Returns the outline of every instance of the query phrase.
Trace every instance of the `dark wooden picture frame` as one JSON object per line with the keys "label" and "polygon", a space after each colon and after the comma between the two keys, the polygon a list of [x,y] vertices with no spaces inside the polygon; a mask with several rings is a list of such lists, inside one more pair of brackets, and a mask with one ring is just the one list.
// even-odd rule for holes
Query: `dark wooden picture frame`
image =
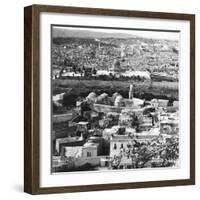
{"label": "dark wooden picture frame", "polygon": [[[185,14],[138,11],[117,10],[89,8],[69,7],[43,5],[33,5],[31,6],[25,7],[24,12],[24,191],[31,194],[61,193],[66,192],[74,192],[93,191],[104,190],[121,189],[140,188],[183,185],[190,185],[195,184],[195,16],[191,14]],[[146,18],[163,19],[186,20],[190,22],[190,178],[181,180],[168,180],[144,182],[120,183],[93,185],[87,185],[59,187],[40,188],[40,146],[39,148],[40,141],[40,105],[39,101],[40,91],[40,81],[39,77],[40,73],[40,54],[39,50],[40,38],[39,34],[40,28],[40,12],[61,13],[68,13],[85,14],[107,16],[116,16],[135,17]]]}

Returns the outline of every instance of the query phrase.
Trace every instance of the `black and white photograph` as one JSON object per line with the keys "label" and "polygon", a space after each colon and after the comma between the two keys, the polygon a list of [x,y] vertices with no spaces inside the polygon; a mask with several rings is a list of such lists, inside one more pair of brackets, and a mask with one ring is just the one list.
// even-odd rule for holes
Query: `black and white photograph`
{"label": "black and white photograph", "polygon": [[76,27],[60,25],[52,25],[51,30],[51,72],[52,78],[51,83],[52,105],[52,129],[51,133],[52,143],[52,157],[51,168],[52,173],[63,172],[114,170],[124,170],[148,168],[179,168],[179,162],[179,41],[179,31],[168,30],[128,29],[89,27]]}

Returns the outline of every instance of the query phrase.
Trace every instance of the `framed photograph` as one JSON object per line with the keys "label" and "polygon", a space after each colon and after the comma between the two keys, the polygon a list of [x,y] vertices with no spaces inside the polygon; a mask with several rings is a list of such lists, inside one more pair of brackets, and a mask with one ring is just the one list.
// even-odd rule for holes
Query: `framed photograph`
{"label": "framed photograph", "polygon": [[24,107],[24,191],[33,194],[92,191],[118,189],[187,185],[195,184],[195,16],[191,14],[151,12],[71,7],[40,5],[32,5],[24,8],[24,90],[25,94]]}

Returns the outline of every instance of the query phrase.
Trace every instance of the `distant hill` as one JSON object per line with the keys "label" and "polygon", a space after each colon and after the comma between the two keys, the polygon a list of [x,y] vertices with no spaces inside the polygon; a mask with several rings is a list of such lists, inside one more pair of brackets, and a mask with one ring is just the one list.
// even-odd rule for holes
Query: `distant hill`
{"label": "distant hill", "polygon": [[81,30],[79,29],[75,30],[63,28],[53,28],[52,33],[54,38],[59,37],[66,37],[73,38],[71,37],[86,38],[136,38],[138,37],[130,34],[122,33],[113,32],[115,33],[106,33],[94,31],[84,30],[79,31]]}

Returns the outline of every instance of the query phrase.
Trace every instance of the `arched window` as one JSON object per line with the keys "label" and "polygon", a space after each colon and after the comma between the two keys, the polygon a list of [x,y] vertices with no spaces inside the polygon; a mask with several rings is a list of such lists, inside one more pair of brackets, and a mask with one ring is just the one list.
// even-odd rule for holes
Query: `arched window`
{"label": "arched window", "polygon": [[113,149],[116,150],[117,148],[117,146],[115,142],[114,147]]}

